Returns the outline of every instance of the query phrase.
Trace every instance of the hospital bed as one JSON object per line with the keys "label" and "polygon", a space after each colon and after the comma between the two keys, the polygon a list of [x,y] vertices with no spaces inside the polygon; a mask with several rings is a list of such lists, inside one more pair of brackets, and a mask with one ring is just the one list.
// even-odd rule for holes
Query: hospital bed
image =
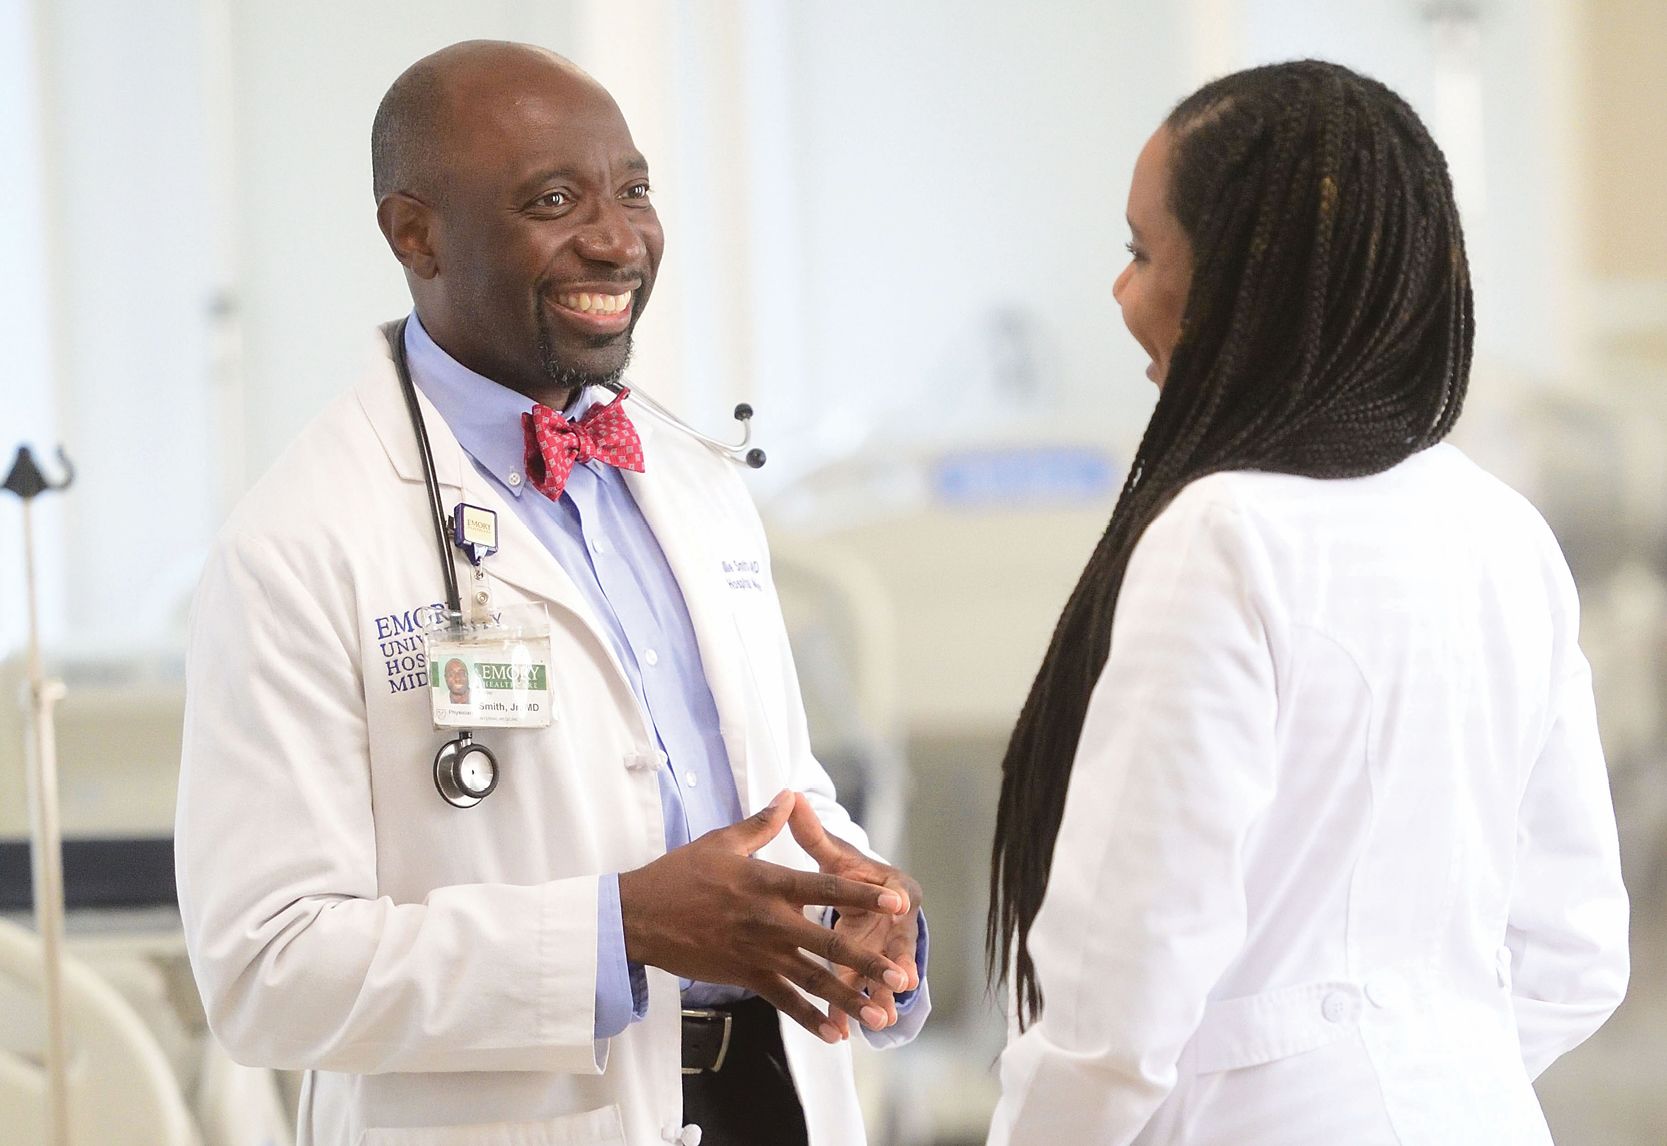
{"label": "hospital bed", "polygon": [[[69,687],[56,715],[67,899],[65,983],[71,999],[71,1117],[75,1143],[147,1146],[283,1146],[294,1138],[278,1075],[233,1064],[210,1036],[190,972],[175,901],[171,840],[183,701],[177,656],[61,662],[56,668]],[[40,1055],[43,1023],[38,984],[39,943],[29,926],[31,897],[27,811],[22,800],[0,802],[0,1119],[6,1146],[31,1146],[43,1140]],[[23,791],[23,711],[0,704],[0,784]],[[0,696],[21,695],[22,665],[0,661]]]}

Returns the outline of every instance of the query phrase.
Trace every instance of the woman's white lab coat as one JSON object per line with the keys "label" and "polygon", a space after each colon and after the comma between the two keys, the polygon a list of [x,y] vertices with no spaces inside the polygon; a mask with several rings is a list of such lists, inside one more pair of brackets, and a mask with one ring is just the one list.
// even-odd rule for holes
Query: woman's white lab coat
{"label": "woman's white lab coat", "polygon": [[1001,1062],[1003,1093],[989,1141],[1016,1146],[1437,1146],[1526,1146],[1550,1141],[1530,1080],[1601,1025],[1623,997],[1627,976],[1627,904],[1588,668],[1577,646],[1576,592],[1555,541],[1532,507],[1448,446],[1435,447],[1376,477],[1336,482],[1257,473],[1215,474],[1184,489],[1137,544],[1118,603],[1110,654],[1085,721],[1044,901],[1029,940],[1045,1001],[1042,1019],[1012,1040]]}
{"label": "woman's white lab coat", "polygon": [[[300,1115],[302,1146],[577,1146],[695,1141],[681,1121],[679,985],[671,974],[648,969],[649,1014],[608,1042],[593,1043],[598,875],[639,867],[665,852],[656,749],[633,693],[587,605],[554,560],[475,470],[441,419],[423,403],[447,511],[459,500],[496,510],[501,545],[477,578],[459,562],[465,600],[484,590],[493,608],[546,601],[551,622],[554,723],[547,729],[483,732],[502,769],[497,792],[469,811],[449,807],[436,792],[430,766],[437,747],[417,629],[444,596],[414,434],[385,354],[370,377],[312,424],[233,514],[213,553],[194,607],[177,845],[180,902],[192,960],[213,1030],[239,1061],[308,1071]],[[744,810],[755,810],[785,786],[808,792],[829,830],[862,843],[813,758],[759,520],[732,464],[677,432],[638,417],[649,471],[626,476],[686,596]],[[783,1037],[815,1146],[849,1146],[864,1140],[847,1047],[831,1048],[785,1021]],[[785,833],[760,856],[800,868],[815,867]]]}

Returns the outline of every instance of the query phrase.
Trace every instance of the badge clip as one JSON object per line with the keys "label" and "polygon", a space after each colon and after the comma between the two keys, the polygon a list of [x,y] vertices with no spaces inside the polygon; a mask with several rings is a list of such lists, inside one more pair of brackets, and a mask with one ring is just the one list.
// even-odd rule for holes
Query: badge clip
{"label": "badge clip", "polygon": [[474,566],[480,566],[484,558],[496,552],[498,545],[496,513],[492,510],[460,502],[453,510],[453,537],[455,545],[464,551]]}

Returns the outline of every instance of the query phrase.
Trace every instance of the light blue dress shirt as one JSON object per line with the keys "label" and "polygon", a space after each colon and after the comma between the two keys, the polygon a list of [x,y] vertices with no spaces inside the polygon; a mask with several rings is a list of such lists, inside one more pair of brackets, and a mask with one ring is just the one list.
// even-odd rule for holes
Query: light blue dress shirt
{"label": "light blue dress shirt", "polygon": [[[491,482],[571,579],[607,635],[665,759],[658,777],[668,851],[742,818],[740,802],[685,600],[658,542],[617,469],[597,461],[575,465],[560,498],[554,500],[531,488],[525,477],[522,414],[532,410],[533,400],[461,366],[434,342],[413,311],[405,329],[405,345],[413,382],[436,408],[484,478]],[[617,873],[600,880],[595,1037],[612,1037],[646,1013],[647,993],[642,969],[625,958]],[[749,993],[734,986],[682,981],[685,1005],[707,1006],[739,1000]],[[611,394],[588,389],[565,412],[574,419]],[[898,997],[900,1015],[914,1002],[912,992]],[[924,920],[918,964],[925,969]]]}

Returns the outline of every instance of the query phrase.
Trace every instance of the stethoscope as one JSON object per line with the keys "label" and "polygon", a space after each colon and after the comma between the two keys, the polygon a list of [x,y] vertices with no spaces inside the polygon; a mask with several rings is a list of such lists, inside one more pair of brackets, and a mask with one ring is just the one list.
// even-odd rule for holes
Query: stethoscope
{"label": "stethoscope", "polygon": [[[447,629],[461,634],[464,626],[460,592],[445,527],[446,517],[431,446],[407,360],[404,335],[407,319],[386,328],[392,356],[419,447],[436,548],[445,588],[445,616]],[[448,803],[461,809],[475,806],[498,786],[500,771],[496,757],[486,745],[475,742],[472,730],[464,729],[438,749],[432,766],[436,789]],[[634,385],[628,396],[660,421],[678,429],[732,461],[757,470],[767,461],[764,451],[750,445],[752,407],[744,402],[736,406],[733,415],[743,428],[741,442],[733,444],[700,433]],[[608,386],[618,394],[626,388],[619,382]]]}

